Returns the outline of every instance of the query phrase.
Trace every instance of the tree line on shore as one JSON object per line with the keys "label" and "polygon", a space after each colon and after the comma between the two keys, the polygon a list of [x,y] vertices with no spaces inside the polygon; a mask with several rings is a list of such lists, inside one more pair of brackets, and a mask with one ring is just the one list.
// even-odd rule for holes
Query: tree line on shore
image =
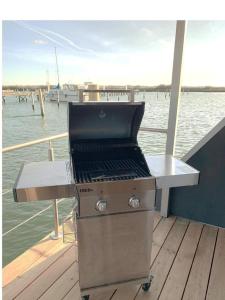
{"label": "tree line on shore", "polygon": [[[162,84],[157,86],[152,86],[132,85],[126,85],[127,89],[133,89],[142,92],[170,92],[171,88],[171,85],[166,85]],[[182,92],[225,92],[225,87],[204,86],[183,86],[181,89]],[[5,86],[2,86],[2,90],[24,91],[34,91],[38,89],[47,90],[47,89],[46,85],[22,85],[24,86],[18,85],[9,85]],[[117,86],[114,86],[115,90],[117,89]],[[111,89],[112,89],[113,85],[110,85]],[[49,87],[53,89],[54,86]]]}

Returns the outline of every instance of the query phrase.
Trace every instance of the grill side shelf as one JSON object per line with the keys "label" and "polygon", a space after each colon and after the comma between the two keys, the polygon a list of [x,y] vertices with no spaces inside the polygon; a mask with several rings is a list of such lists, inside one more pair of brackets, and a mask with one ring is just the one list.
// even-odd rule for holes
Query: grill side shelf
{"label": "grill side shelf", "polygon": [[25,164],[22,166],[16,182],[13,189],[14,195],[14,200],[17,202],[26,202],[40,200],[48,200],[72,197],[75,195],[75,187],[73,178],[70,169],[68,165],[68,161],[55,161],[51,162],[47,161],[43,161],[41,162],[37,162]]}
{"label": "grill side shelf", "polygon": [[184,162],[176,158],[171,155],[154,155],[152,156],[148,155],[144,155],[149,168],[151,175],[156,178],[156,188],[158,189],[175,187],[195,185],[198,184],[199,178],[199,171],[190,166]]}

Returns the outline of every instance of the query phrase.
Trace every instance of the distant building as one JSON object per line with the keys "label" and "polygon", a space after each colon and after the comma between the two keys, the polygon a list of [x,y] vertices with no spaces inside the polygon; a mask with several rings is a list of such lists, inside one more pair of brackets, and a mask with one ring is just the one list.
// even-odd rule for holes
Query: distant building
{"label": "distant building", "polygon": [[63,84],[63,89],[68,90],[76,90],[80,87],[76,84]]}
{"label": "distant building", "polygon": [[123,90],[127,89],[126,86],[127,85],[107,85],[106,84],[105,89],[116,90]]}
{"label": "distant building", "polygon": [[84,82],[84,86],[86,90],[90,84],[91,85],[94,83],[92,82]]}

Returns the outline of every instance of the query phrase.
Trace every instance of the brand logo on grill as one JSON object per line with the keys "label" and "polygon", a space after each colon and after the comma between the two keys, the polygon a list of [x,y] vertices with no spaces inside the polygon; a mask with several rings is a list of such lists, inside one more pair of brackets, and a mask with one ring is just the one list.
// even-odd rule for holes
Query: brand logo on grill
{"label": "brand logo on grill", "polygon": [[88,188],[87,188],[82,188],[81,187],[80,192],[91,192],[95,190]]}

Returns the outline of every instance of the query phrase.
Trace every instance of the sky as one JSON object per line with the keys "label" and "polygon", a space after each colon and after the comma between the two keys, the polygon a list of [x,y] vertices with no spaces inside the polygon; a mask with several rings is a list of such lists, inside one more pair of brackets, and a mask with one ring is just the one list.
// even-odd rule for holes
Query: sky
{"label": "sky", "polygon": [[[3,85],[18,84],[46,84],[48,77],[50,84],[57,84],[57,78],[55,58],[55,46],[57,52],[59,71],[60,83],[68,83],[79,84],[89,81],[99,84],[115,84],[154,85],[171,84],[176,23],[175,21],[3,21],[2,47]],[[225,78],[224,74],[225,66],[225,21],[189,21],[187,25],[183,62],[182,85],[191,86],[225,86]]]}

